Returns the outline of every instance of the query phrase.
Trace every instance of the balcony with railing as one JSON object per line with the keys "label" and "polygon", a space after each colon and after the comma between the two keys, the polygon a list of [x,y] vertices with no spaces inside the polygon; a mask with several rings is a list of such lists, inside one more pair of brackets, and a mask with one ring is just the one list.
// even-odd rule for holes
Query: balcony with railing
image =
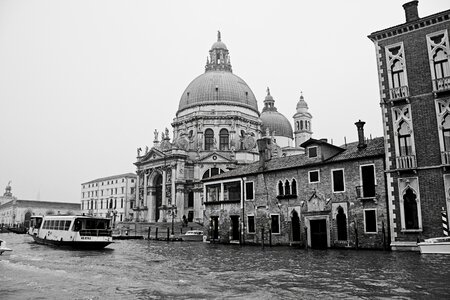
{"label": "balcony with railing", "polygon": [[450,151],[442,151],[441,154],[441,163],[444,165],[450,165]]}
{"label": "balcony with railing", "polygon": [[403,86],[399,87],[393,88],[389,90],[390,98],[390,100],[394,101],[397,100],[404,99],[408,97],[409,97],[409,90],[408,86]]}
{"label": "balcony with railing", "polygon": [[449,91],[450,89],[450,76],[446,77],[445,77],[433,80],[433,90],[434,92],[438,92]]}
{"label": "balcony with railing", "polygon": [[407,155],[405,156],[400,156],[396,157],[396,163],[397,169],[412,169],[417,167],[416,159],[415,155]]}

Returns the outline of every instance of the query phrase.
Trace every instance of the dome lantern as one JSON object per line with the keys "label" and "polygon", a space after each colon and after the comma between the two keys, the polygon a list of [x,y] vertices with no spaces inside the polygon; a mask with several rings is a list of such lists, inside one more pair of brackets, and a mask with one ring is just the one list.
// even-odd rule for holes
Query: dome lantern
{"label": "dome lantern", "polygon": [[205,67],[205,71],[217,70],[226,71],[232,72],[231,63],[230,64],[229,54],[228,50],[226,46],[221,40],[221,34],[219,30],[217,36],[217,41],[213,44],[209,52],[210,58]]}

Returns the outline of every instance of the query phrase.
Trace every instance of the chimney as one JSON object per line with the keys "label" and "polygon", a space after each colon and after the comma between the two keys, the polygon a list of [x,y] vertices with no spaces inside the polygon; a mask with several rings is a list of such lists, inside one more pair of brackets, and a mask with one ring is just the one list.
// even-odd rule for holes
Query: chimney
{"label": "chimney", "polygon": [[271,137],[266,136],[262,138],[257,140],[259,155],[259,167],[260,171],[263,171],[266,167],[266,161],[269,161],[271,158],[271,141],[272,143]]}
{"label": "chimney", "polygon": [[418,8],[418,1],[416,0],[415,1],[411,1],[404,4],[403,7],[405,11],[406,21],[407,22],[409,22],[414,21],[419,19]]}
{"label": "chimney", "polygon": [[357,126],[358,136],[358,149],[362,149],[366,147],[367,145],[365,142],[364,134],[364,130],[363,128],[365,124],[366,123],[360,120],[354,124]]}

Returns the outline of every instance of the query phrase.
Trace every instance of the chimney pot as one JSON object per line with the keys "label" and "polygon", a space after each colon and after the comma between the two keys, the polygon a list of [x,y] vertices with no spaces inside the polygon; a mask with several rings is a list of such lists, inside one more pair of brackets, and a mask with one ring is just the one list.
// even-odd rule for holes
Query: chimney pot
{"label": "chimney pot", "polygon": [[364,122],[360,120],[354,124],[357,126],[358,136],[358,149],[362,149],[366,147],[367,145],[365,141],[364,134],[364,128],[365,122]]}
{"label": "chimney pot", "polygon": [[403,7],[405,11],[406,22],[409,22],[414,21],[419,19],[418,8],[418,1],[416,0],[415,1],[411,1],[404,4],[403,3]]}

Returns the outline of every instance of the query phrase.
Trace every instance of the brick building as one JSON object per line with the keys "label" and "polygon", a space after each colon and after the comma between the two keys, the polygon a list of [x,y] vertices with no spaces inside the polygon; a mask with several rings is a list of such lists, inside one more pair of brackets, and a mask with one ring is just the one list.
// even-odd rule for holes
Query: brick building
{"label": "brick building", "polygon": [[442,235],[441,213],[450,209],[450,68],[449,61],[450,51],[448,34],[450,26],[450,9],[420,19],[418,12],[418,1],[412,1],[403,5],[407,21],[402,24],[372,33],[368,37],[374,42],[376,50],[382,112],[386,147],[386,169],[391,245],[393,250],[417,250],[417,240]]}
{"label": "brick building", "polygon": [[359,141],[339,147],[330,144],[325,140],[310,139],[300,145],[306,149],[305,154],[283,157],[271,158],[272,140],[267,136],[257,141],[260,154],[260,161],[204,180],[204,199],[205,211],[204,216],[205,232],[210,240],[225,243],[256,243],[291,245],[296,244],[316,248],[341,247],[355,247],[377,249],[384,249],[388,240],[386,194],[384,170],[384,138],[365,140],[363,130],[364,122],[358,121]]}

